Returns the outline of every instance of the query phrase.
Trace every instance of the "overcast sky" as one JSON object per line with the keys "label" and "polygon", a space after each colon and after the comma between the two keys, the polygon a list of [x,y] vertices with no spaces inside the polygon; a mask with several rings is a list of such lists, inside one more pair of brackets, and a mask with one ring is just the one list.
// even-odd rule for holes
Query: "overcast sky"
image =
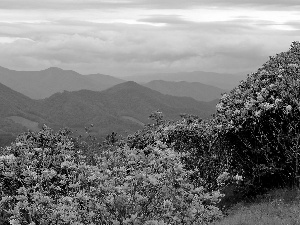
{"label": "overcast sky", "polygon": [[157,72],[192,71],[198,70],[231,73],[253,72],[268,60],[268,56],[288,50],[292,41],[300,40],[300,0],[143,0],[0,0],[0,66],[18,70],[39,70],[53,66],[65,69],[71,69],[85,74],[92,73],[100,73],[119,76]]}

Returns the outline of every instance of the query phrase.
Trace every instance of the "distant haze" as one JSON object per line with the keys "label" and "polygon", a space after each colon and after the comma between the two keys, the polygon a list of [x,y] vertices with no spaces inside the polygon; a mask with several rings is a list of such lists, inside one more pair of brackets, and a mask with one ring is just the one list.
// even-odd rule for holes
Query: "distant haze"
{"label": "distant haze", "polygon": [[53,67],[39,71],[19,71],[11,70],[0,66],[0,82],[14,90],[23,94],[33,99],[41,99],[49,97],[57,92],[70,91],[77,91],[83,89],[95,91],[102,91],[126,81],[134,81],[143,84],[147,87],[165,94],[176,96],[182,96],[191,97],[199,101],[211,101],[220,98],[220,94],[228,91],[237,86],[241,80],[246,78],[246,76],[242,76],[199,71],[191,72],[156,74],[150,74],[146,76],[128,76],[123,79],[107,75],[97,74],[83,75],[71,70],[64,70],[60,68]]}
{"label": "distant haze", "polygon": [[117,84],[125,82],[124,80],[114,77],[106,75],[98,74],[92,74],[84,76],[74,71],[70,70],[63,70],[59,68],[53,67],[44,70],[38,71],[15,71],[0,67],[0,83],[1,83],[31,98],[36,99],[42,99],[50,96],[58,92],[67,91],[76,91],[84,89],[96,91],[101,91],[111,87]]}
{"label": "distant haze", "polygon": [[31,71],[54,67],[76,71],[82,74],[106,74],[120,77],[153,73],[203,71],[244,75],[249,72],[253,72],[268,60],[268,56],[287,50],[292,41],[300,40],[300,2],[295,0],[260,0],[160,0],[33,0],[0,0],[0,65],[10,69]]}
{"label": "distant haze", "polygon": [[164,94],[166,94],[174,96],[191,97],[199,101],[212,101],[221,98],[221,94],[225,93],[226,91],[222,89],[213,86],[207,85],[197,82],[190,82],[182,81],[176,82],[172,81],[154,80],[143,85],[147,87],[160,92]]}
{"label": "distant haze", "polygon": [[146,83],[155,80],[160,80],[176,82],[184,81],[191,82],[199,82],[207,85],[211,85],[222,89],[229,90],[230,90],[235,87],[241,82],[239,81],[246,79],[246,74],[242,75],[237,75],[227,74],[199,71],[195,71],[193,72],[186,72],[168,73],[164,73],[150,74],[142,76],[130,76],[124,77],[125,80],[129,80],[134,81],[140,83]]}

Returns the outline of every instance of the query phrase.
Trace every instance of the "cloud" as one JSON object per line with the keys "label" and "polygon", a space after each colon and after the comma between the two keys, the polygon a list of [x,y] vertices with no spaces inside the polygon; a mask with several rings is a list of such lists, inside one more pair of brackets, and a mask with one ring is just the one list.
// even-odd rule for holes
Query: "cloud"
{"label": "cloud", "polygon": [[299,9],[300,5],[298,0],[284,0],[286,1],[278,0],[230,0],[226,1],[222,0],[188,0],[190,1],[182,0],[137,0],[133,1],[140,6],[151,8],[168,8],[166,9],[172,8],[176,9],[189,8],[213,7],[227,8],[232,7],[236,8],[243,7],[258,8],[272,10],[276,10],[280,11],[284,9],[289,8],[294,10]]}
{"label": "cloud", "polygon": [[[288,49],[291,42],[299,39],[299,13],[295,12],[297,1],[255,1],[231,0],[227,1],[215,0],[184,0],[135,0],[113,1],[83,0],[0,0],[0,65],[8,68],[24,70],[44,69],[51,66],[56,66],[67,69],[71,69],[84,73],[104,73],[116,75],[130,75],[136,73],[189,71],[202,70],[220,72],[230,72],[253,71],[263,64],[269,56]],[[253,7],[260,7],[255,11]],[[278,12],[273,9],[283,10]]]}
{"label": "cloud", "polygon": [[28,10],[37,9],[49,9],[64,10],[83,9],[87,9],[102,8],[100,7],[107,8],[111,8],[131,6],[132,5],[132,1],[122,0],[111,0],[107,1],[103,0],[38,0],[40,1],[32,0],[1,0],[0,3],[0,8],[3,9],[30,9]]}
{"label": "cloud", "polygon": [[274,9],[278,10],[282,10],[282,8],[299,8],[299,0],[284,0],[286,1],[278,0],[230,0],[226,1],[222,0],[188,0],[190,1],[182,0],[38,0],[40,1],[32,0],[0,0],[0,9],[51,9],[60,10],[87,9],[105,9],[128,8],[145,8],[168,9],[175,9],[207,7],[254,7]]}
{"label": "cloud", "polygon": [[[288,49],[289,44],[299,36],[297,31],[284,32],[271,28],[275,24],[268,21],[255,21],[256,25],[252,25],[253,21],[244,18],[226,22],[198,22],[188,21],[177,15],[169,16],[156,15],[142,19],[142,21],[152,23],[163,23],[167,26],[161,27],[121,23],[98,23],[83,21],[64,20],[48,23],[26,24],[15,23],[7,26],[11,29],[1,29],[8,24],[0,22],[0,36],[5,37],[12,41],[0,44],[0,65],[14,69],[28,70],[41,69],[53,66],[76,70],[83,73],[103,73],[123,76],[138,73],[204,70],[208,71],[225,72],[253,71],[265,62],[269,56]],[[262,26],[258,29],[257,24]]]}
{"label": "cloud", "polygon": [[162,24],[166,24],[171,25],[169,24],[182,25],[187,25],[195,22],[191,21],[189,21],[185,19],[181,18],[183,17],[179,15],[153,15],[145,18],[140,19],[137,21],[144,22],[153,23]]}

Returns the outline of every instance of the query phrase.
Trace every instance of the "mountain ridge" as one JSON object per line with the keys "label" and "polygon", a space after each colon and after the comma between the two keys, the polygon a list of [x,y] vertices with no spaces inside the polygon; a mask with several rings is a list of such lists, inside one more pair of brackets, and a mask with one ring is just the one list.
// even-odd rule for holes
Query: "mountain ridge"
{"label": "mountain ridge", "polygon": [[124,80],[131,80],[143,84],[147,83],[154,80],[175,81],[198,82],[209,85],[226,90],[230,90],[239,84],[240,81],[246,78],[246,74],[241,76],[241,75],[222,73],[209,72],[201,71],[195,71],[191,72],[187,72],[165,73],[156,73],[144,75],[139,75],[123,77]]}
{"label": "mountain ridge", "polygon": [[154,111],[161,110],[167,119],[177,119],[183,113],[198,115],[199,117],[206,118],[215,112],[215,103],[200,102],[188,97],[179,97],[161,94],[161,93],[133,82],[124,82],[101,92],[88,90],[71,91],[67,91],[56,93],[47,98],[39,100],[34,100],[9,88],[2,84],[0,86],[0,105],[7,110],[0,113],[0,124],[7,124],[1,128],[3,133],[12,135],[24,131],[33,127],[41,127],[44,123],[56,130],[66,127],[76,130],[80,133],[85,133],[84,127],[90,124],[94,124],[92,131],[94,135],[102,137],[112,132],[116,132],[120,134],[131,133],[141,128],[143,124],[149,123],[149,115]]}
{"label": "mountain ridge", "polygon": [[177,81],[177,82],[173,81],[155,80],[154,80],[142,85],[144,86],[160,92],[161,93],[176,96],[182,96],[191,97],[199,101],[205,101],[207,102],[212,101],[216,99],[220,99],[221,95],[222,94],[226,92],[226,90],[222,89],[209,85],[208,85],[198,82]]}
{"label": "mountain ridge", "polygon": [[87,89],[97,91],[101,91],[120,83],[125,81],[121,79],[107,75],[97,74],[87,75],[83,75],[72,70],[66,70],[56,67],[51,67],[43,70],[37,71],[18,71],[7,69],[1,66],[0,71],[0,83],[1,83],[33,99],[41,99],[49,97],[53,94],[64,91],[64,90],[73,91],[84,89]]}

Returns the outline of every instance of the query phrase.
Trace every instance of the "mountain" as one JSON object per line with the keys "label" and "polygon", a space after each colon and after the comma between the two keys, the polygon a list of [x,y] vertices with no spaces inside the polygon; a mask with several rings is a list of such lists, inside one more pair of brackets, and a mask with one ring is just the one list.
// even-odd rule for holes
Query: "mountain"
{"label": "mountain", "polygon": [[150,112],[157,110],[160,110],[164,113],[171,119],[178,118],[179,114],[182,113],[196,114],[203,118],[207,118],[214,112],[215,106],[205,102],[200,102],[188,97],[179,97],[167,95],[162,94],[149,88],[143,86],[131,81],[117,85],[113,87],[102,92],[102,94],[108,98],[112,98],[114,100],[106,103],[112,108],[121,108],[116,111],[130,113],[130,115],[142,115],[141,120],[148,118]]}
{"label": "mountain", "polygon": [[215,103],[199,102],[191,98],[185,97],[180,97],[165,95],[131,81],[119,84],[102,92],[98,92],[87,90],[83,90],[72,92],[67,92],[59,93],[40,101],[44,106],[43,114],[46,115],[46,120],[54,121],[61,126],[65,126],[80,129],[89,124],[94,124],[93,131],[99,136],[113,132],[124,134],[127,132],[132,132],[142,127],[142,125],[150,122],[148,118],[151,113],[158,110],[162,111],[168,119],[177,119],[181,113],[185,113],[197,115],[203,118],[209,117],[215,111]]}
{"label": "mountain", "polygon": [[73,130],[77,130],[77,134],[81,134],[85,133],[85,127],[92,123],[91,133],[99,137],[103,137],[112,132],[125,135],[127,133],[131,133],[141,128],[145,124],[150,122],[148,118],[153,111],[161,110],[167,119],[178,119],[180,114],[184,113],[197,115],[205,119],[215,112],[215,102],[200,102],[188,97],[180,97],[165,95],[131,81],[129,81],[100,92],[87,90],[59,92],[47,98],[39,100],[34,100],[5,86],[0,83],[0,145],[5,144],[19,133],[28,130],[39,130],[44,123],[48,125],[55,130],[65,127],[69,127]]}
{"label": "mountain", "polygon": [[24,95],[15,91],[0,83],[0,146],[3,145],[8,144],[14,139],[16,135],[28,129],[35,130],[39,129],[43,123],[47,123],[40,111],[39,106],[40,106],[39,102],[35,101]]}
{"label": "mountain", "polygon": [[101,91],[111,87],[117,84],[124,82],[122,79],[116,78],[111,76],[99,74],[86,75],[82,75],[74,71],[70,70],[64,70],[59,68],[53,67],[40,71],[15,71],[0,67],[0,83],[1,83],[33,99],[42,99],[50,96],[58,92],[61,92],[65,90],[70,91],[75,91],[84,89],[97,91]]}
{"label": "mountain", "polygon": [[123,79],[130,81],[134,81],[140,83],[146,83],[155,80],[174,81],[199,82],[207,85],[211,85],[225,90],[230,90],[238,85],[240,81],[246,78],[246,74],[242,76],[241,75],[225,74],[211,72],[195,71],[193,72],[188,72],[168,73],[164,73],[152,74],[133,76],[123,77]]}
{"label": "mountain", "polygon": [[159,92],[165,94],[176,96],[187,97],[191,97],[199,101],[206,101],[204,102],[211,101],[216,99],[220,99],[222,93],[225,93],[226,91],[222,89],[209,85],[203,84],[198,82],[194,82],[178,81],[179,82],[171,81],[155,80],[142,85],[149,88],[150,88]]}

